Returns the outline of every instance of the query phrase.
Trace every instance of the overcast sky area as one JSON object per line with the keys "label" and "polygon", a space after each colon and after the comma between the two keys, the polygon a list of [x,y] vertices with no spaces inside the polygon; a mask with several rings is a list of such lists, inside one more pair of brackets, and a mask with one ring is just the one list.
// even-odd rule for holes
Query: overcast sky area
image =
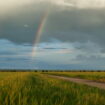
{"label": "overcast sky area", "polygon": [[[71,69],[92,70],[105,70],[105,0],[1,0],[0,3],[0,69],[58,69],[67,70]],[[37,38],[37,35],[38,29],[41,23],[42,18],[46,11],[48,11],[48,16],[46,17],[46,21],[41,30],[42,30],[41,36],[37,47],[36,45],[35,47],[34,43]],[[36,49],[35,52],[35,56],[31,55],[33,47]]]}

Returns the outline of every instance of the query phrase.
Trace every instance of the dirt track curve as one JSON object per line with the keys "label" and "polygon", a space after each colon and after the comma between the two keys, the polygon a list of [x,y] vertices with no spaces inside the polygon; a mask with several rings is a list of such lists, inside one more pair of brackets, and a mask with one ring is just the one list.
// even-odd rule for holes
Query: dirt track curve
{"label": "dirt track curve", "polygon": [[74,82],[80,84],[84,84],[89,86],[96,87],[101,89],[105,89],[105,83],[95,82],[91,80],[82,79],[74,78],[67,77],[59,76],[49,75],[49,77],[53,77],[54,78],[66,80],[72,82]]}

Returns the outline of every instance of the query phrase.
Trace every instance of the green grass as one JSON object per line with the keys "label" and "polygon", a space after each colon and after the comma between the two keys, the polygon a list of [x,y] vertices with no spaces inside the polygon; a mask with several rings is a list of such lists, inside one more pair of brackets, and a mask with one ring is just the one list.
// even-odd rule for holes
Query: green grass
{"label": "green grass", "polygon": [[[105,91],[100,89],[78,84],[72,83],[62,80],[60,80],[49,77],[46,75],[39,73],[26,72],[26,73],[21,72],[15,73],[7,73],[0,81],[0,105],[105,105],[105,101],[104,103],[105,97]],[[0,72],[0,76],[3,76],[2,72],[1,74]]]}
{"label": "green grass", "polygon": [[76,78],[80,78],[84,79],[93,80],[99,82],[105,82],[105,72],[49,72],[48,74],[62,76],[71,77]]}
{"label": "green grass", "polygon": [[13,73],[9,72],[0,72],[0,80],[1,80],[11,75],[14,75],[16,73],[12,72]]}

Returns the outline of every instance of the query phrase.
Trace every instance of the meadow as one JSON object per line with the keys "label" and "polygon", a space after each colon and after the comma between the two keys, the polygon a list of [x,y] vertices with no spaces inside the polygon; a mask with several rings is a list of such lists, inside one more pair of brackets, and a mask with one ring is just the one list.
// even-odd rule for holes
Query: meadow
{"label": "meadow", "polygon": [[105,82],[105,72],[79,72],[75,71],[77,72],[50,72],[47,74],[53,75],[62,76],[69,77],[78,78],[92,80],[98,82]]}
{"label": "meadow", "polygon": [[104,103],[105,97],[105,90],[100,90],[100,89],[74,83],[63,80],[61,80],[55,79],[50,77],[45,74],[43,74],[40,72],[37,73],[33,72],[0,72],[0,105],[105,105],[105,101]]}

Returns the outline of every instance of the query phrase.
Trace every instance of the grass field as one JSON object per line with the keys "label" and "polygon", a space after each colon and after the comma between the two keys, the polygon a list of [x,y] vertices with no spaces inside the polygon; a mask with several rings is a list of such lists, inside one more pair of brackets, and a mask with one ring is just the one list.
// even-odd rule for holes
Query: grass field
{"label": "grass field", "polygon": [[76,78],[80,78],[84,79],[93,80],[99,82],[105,82],[105,72],[49,72],[48,74],[61,76],[72,77]]}
{"label": "grass field", "polygon": [[60,80],[49,77],[47,75],[39,73],[29,72],[0,72],[0,105],[105,105],[105,91],[100,89],[87,86],[83,85],[76,84],[71,82],[72,83],[62,80]]}

